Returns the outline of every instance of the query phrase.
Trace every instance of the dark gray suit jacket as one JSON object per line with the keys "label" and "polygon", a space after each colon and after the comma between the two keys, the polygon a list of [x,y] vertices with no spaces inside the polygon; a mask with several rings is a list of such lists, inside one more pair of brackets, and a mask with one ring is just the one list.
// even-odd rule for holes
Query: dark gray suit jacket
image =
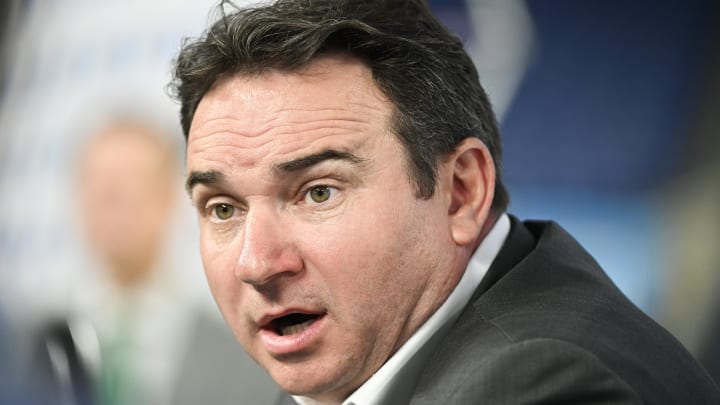
{"label": "dark gray suit jacket", "polygon": [[410,403],[417,404],[720,404],[720,392],[708,375],[672,336],[633,305],[615,286],[591,256],[557,224],[550,222],[521,222],[511,217],[512,227],[507,240],[470,302],[425,366]]}

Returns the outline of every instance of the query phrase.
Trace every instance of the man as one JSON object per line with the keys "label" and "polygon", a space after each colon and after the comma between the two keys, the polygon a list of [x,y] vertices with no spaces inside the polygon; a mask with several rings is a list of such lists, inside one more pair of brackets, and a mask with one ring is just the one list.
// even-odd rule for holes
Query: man
{"label": "man", "polygon": [[174,83],[187,143],[187,187],[199,214],[202,258],[211,290],[222,313],[245,350],[273,376],[274,380],[300,404],[575,403],[718,403],[720,395],[708,376],[670,335],[635,308],[614,286],[590,256],[555,223],[522,223],[504,213],[509,199],[499,177],[500,143],[495,120],[474,68],[458,39],[446,32],[422,1],[280,1],[272,5],[225,14],[203,37],[186,44],[178,57]]}

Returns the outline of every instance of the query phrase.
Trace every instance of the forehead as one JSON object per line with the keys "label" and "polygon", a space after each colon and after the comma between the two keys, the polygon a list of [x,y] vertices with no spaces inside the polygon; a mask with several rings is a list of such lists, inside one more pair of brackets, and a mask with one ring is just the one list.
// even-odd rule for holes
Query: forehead
{"label": "forehead", "polygon": [[[392,105],[374,83],[369,69],[356,59],[339,55],[322,56],[299,70],[290,72],[273,70],[251,75],[238,74],[222,80],[206,94],[199,104],[193,119],[188,138],[188,167],[203,161],[227,161],[233,154],[248,157],[250,151],[256,152],[254,159],[243,161],[243,165],[255,165],[258,160],[314,148],[326,143],[362,143],[369,133],[387,132]],[[221,151],[225,158],[217,156]]]}

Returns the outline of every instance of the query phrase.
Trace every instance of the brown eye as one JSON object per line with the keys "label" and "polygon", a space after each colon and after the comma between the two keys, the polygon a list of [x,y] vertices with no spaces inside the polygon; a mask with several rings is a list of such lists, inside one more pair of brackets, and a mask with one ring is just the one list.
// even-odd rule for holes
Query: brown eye
{"label": "brown eye", "polygon": [[332,188],[327,186],[317,186],[312,188],[307,192],[311,200],[316,203],[322,203],[327,201],[330,197],[332,193]]}
{"label": "brown eye", "polygon": [[218,219],[222,220],[226,220],[232,217],[235,208],[231,205],[227,204],[217,204],[213,209],[215,215]]}

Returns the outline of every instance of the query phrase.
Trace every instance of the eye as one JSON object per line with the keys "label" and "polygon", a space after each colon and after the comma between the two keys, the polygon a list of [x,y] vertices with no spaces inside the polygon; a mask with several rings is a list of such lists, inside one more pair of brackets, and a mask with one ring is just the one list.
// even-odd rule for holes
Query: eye
{"label": "eye", "polygon": [[230,219],[233,215],[235,210],[235,207],[229,204],[220,203],[222,204],[216,204],[213,208],[213,212],[216,217],[221,220],[226,220]]}
{"label": "eye", "polygon": [[335,192],[335,188],[328,186],[321,185],[319,186],[315,186],[309,189],[306,194],[306,202],[308,198],[313,202],[316,203],[322,203],[328,201],[333,193]]}

